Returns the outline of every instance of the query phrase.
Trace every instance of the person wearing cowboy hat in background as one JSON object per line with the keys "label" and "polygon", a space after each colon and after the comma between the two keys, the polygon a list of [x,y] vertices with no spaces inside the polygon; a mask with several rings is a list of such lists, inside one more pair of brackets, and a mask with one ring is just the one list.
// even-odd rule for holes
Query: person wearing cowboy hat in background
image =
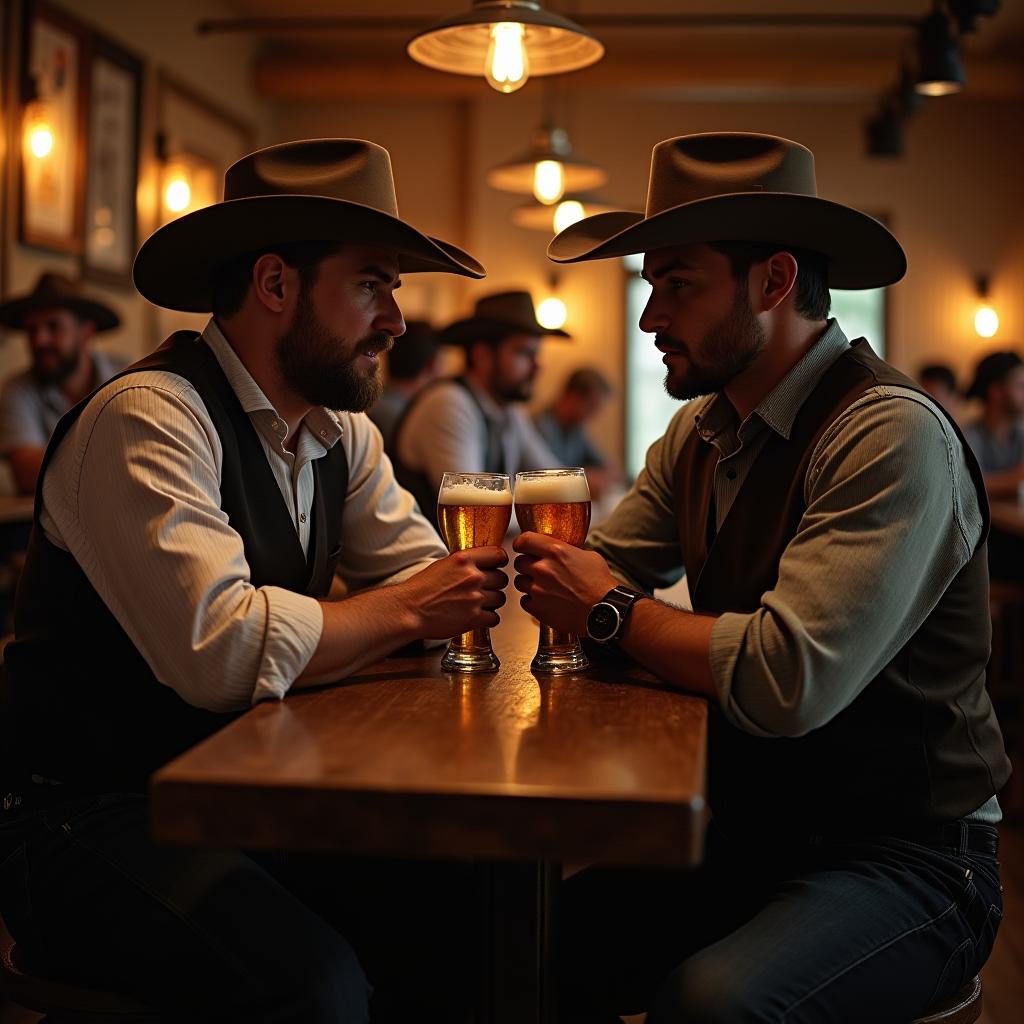
{"label": "person wearing cowboy hat in background", "polygon": [[[376,429],[361,412],[380,394],[379,357],[405,329],[395,293],[405,272],[436,271],[481,278],[484,269],[471,257],[399,220],[388,151],[361,140],[323,139],[272,146],[241,159],[226,171],[224,201],[172,221],[146,240],[135,261],[134,280],[143,297],[171,309],[214,313],[202,334],[180,332],[68,413],[57,428],[43,463],[37,513],[16,607],[16,637],[6,650],[5,772],[4,824],[0,825],[0,910],[21,948],[51,976],[126,991],[175,1020],[333,1022],[398,1021],[456,1021],[472,991],[474,884],[467,867],[356,860],[264,857],[158,848],[147,837],[145,786],[150,772],[261,699],[280,699],[293,689],[338,680],[407,642],[497,624],[507,556],[497,547],[450,555],[393,477]],[[324,601],[337,564],[353,594],[341,602]]]}
{"label": "person wearing cowboy hat in background", "polygon": [[[525,608],[547,625],[584,634],[709,701],[709,827],[702,866],[693,872],[586,869],[563,885],[558,968],[563,1024],[602,1024],[646,1009],[648,1024],[676,1022],[912,1020],[975,974],[991,949],[1000,916],[996,794],[1011,772],[984,682],[988,654],[987,504],[980,470],[958,428],[912,381],[877,358],[862,338],[851,343],[829,314],[829,288],[881,287],[900,280],[907,264],[900,245],[881,224],[853,209],[817,197],[812,153],[795,143],[765,134],[713,133],[666,140],[654,148],[646,213],[608,213],[583,220],[552,239],[550,258],[567,263],[642,252],[651,295],[639,323],[663,355],[668,393],[688,401],[652,448],[634,488],[580,550],[529,532],[516,539],[516,585]],[[649,598],[687,573],[693,613]]]}
{"label": "person wearing cowboy hat in background", "polygon": [[61,416],[125,365],[128,361],[103,352],[92,352],[91,343],[95,335],[117,328],[121,320],[112,309],[83,293],[78,283],[56,273],[42,273],[31,292],[0,303],[0,324],[7,328],[25,332],[33,365],[6,381],[0,394],[0,453],[9,460],[18,493],[33,493],[47,442]]}
{"label": "person wearing cowboy hat in background", "polygon": [[531,295],[524,290],[485,295],[476,302],[473,316],[452,323],[438,334],[438,344],[463,347],[467,356],[464,376],[435,382],[420,392],[395,428],[392,456],[398,480],[416,496],[420,509],[433,520],[441,478],[446,471],[506,473],[513,477],[521,470],[552,467],[559,463],[524,412],[523,404],[532,397],[543,337],[569,338],[564,330],[544,328],[537,320]]}

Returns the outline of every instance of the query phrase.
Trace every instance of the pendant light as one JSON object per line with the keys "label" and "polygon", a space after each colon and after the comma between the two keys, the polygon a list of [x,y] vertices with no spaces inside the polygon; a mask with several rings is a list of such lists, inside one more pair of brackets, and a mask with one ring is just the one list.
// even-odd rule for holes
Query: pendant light
{"label": "pendant light", "polygon": [[498,190],[522,194],[533,194],[539,203],[549,206],[558,202],[568,193],[585,193],[606,183],[608,175],[602,167],[573,153],[565,130],[547,122],[536,131],[530,149],[525,153],[493,168],[487,174],[487,183]]}
{"label": "pendant light", "polygon": [[578,70],[599,61],[604,53],[604,45],[583,27],[560,15],[544,10],[536,0],[474,0],[471,11],[449,17],[418,34],[407,45],[408,56],[427,67],[458,74],[483,76],[494,89],[503,93],[510,93],[522,87],[530,76],[548,76]]}
{"label": "pendant light", "polygon": [[619,208],[592,195],[581,193],[570,193],[563,196],[561,200],[555,204],[547,205],[537,202],[527,203],[516,208],[512,215],[512,221],[519,227],[546,232],[553,235],[582,219],[600,213],[609,212]]}
{"label": "pendant light", "polygon": [[917,45],[918,51],[918,72],[915,87],[918,93],[928,96],[942,96],[960,92],[966,84],[966,76],[961,58],[948,16],[937,3],[934,9],[919,25]]}

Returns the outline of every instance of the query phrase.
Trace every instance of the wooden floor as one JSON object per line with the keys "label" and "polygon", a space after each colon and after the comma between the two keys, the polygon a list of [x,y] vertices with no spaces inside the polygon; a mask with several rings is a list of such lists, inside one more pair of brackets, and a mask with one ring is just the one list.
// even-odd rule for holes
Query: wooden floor
{"label": "wooden floor", "polygon": [[[1004,919],[992,957],[982,972],[984,1009],[980,1024],[1018,1024],[1024,1004],[1024,825],[1002,825],[1000,855],[1005,893]],[[0,1024],[34,1024],[42,1018],[38,1016],[0,1001]],[[631,1018],[636,1022],[643,1018]]]}

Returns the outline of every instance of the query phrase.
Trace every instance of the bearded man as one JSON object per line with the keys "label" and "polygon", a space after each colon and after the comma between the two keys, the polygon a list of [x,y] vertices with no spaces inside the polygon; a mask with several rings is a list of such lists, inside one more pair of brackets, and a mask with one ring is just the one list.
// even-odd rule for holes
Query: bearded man
{"label": "bearded man", "polygon": [[[362,413],[380,394],[379,358],[405,330],[395,295],[402,272],[435,271],[482,277],[475,259],[399,220],[387,150],[359,140],[327,139],[278,145],[242,158],[225,175],[225,201],[168,223],[146,242],[135,261],[134,282],[145,298],[171,309],[214,313],[202,334],[181,331],[71,411],[59,424],[44,458],[33,533],[16,608],[16,638],[6,649],[6,820],[0,828],[0,911],[27,957],[48,975],[133,994],[169,1020],[363,1022],[373,1020],[457,1020],[469,987],[450,975],[472,964],[472,880],[457,868],[159,849],[147,837],[145,787],[151,772],[256,702],[344,677],[408,642],[497,624],[507,557],[499,547],[451,555],[394,479],[377,430]],[[325,601],[336,567],[350,587],[345,601]]]}
{"label": "bearded man", "polygon": [[[901,279],[907,266],[900,243],[873,218],[817,196],[812,153],[789,140],[754,134],[712,133],[667,140],[654,149],[646,214],[607,212],[558,234],[548,249],[553,260],[567,262],[642,253],[651,295],[639,323],[663,354],[668,393],[687,402],[652,448],[635,486],[583,551],[529,532],[517,539],[516,582],[525,608],[549,626],[584,634],[640,662],[667,682],[709,699],[709,801],[712,814],[702,867],[693,872],[587,869],[566,882],[560,923],[562,1019],[567,1024],[602,1024],[646,1010],[648,1024],[692,1022],[912,1020],[965,983],[986,962],[1001,916],[995,797],[1011,771],[984,681],[990,642],[986,546],[989,518],[982,474],[956,423],[909,379],[874,355],[864,338],[851,343],[829,313],[829,288],[879,288]],[[681,611],[648,596],[687,574],[694,612]]]}
{"label": "bearded man", "polygon": [[27,494],[34,492],[46,445],[59,419],[73,406],[123,367],[127,361],[91,348],[95,335],[115,329],[121,321],[113,309],[83,293],[78,283],[55,273],[42,273],[30,293],[12,298],[0,305],[0,325],[25,332],[31,358],[31,368],[8,379],[0,393],[0,453],[8,459],[18,493]]}

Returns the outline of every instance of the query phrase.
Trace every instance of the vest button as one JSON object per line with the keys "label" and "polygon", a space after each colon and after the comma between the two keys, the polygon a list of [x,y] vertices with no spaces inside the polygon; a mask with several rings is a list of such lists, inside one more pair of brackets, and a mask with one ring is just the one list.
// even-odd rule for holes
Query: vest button
{"label": "vest button", "polygon": [[735,480],[737,476],[737,473],[735,469],[728,469],[726,475],[729,480]]}
{"label": "vest button", "polygon": [[307,516],[306,513],[302,512],[299,516],[300,523],[301,523],[305,524],[307,520]]}

